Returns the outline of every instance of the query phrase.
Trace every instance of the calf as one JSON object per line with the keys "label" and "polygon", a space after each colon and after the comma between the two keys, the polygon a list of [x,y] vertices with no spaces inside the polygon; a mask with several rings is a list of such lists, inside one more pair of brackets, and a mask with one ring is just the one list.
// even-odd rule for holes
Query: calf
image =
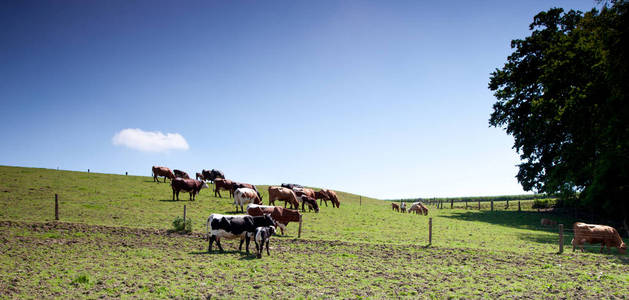
{"label": "calf", "polygon": [[266,246],[267,253],[270,257],[269,246],[269,242],[270,238],[275,232],[275,228],[271,226],[267,226],[265,227],[257,227],[255,232],[252,236],[254,240],[256,246],[257,258],[261,258],[265,242]]}
{"label": "calf", "polygon": [[616,247],[620,254],[624,254],[627,248],[626,244],[622,240],[616,229],[610,226],[602,225],[588,224],[580,222],[573,223],[574,239],[570,242],[573,246],[573,253],[578,245],[583,253],[583,244],[586,242],[590,244],[601,244],[600,252],[602,252],[604,246],[609,251],[609,247]]}
{"label": "calf", "polygon": [[390,203],[392,204],[392,210],[395,211],[400,212],[400,208],[398,204],[394,203]]}
{"label": "calf", "polygon": [[302,204],[302,212],[305,212],[304,205],[308,205],[309,207],[309,211],[314,210],[316,214],[317,213],[319,212],[319,207],[316,200],[313,198],[306,195],[302,195],[298,197],[299,202],[303,203]]}
{"label": "calf", "polygon": [[190,179],[189,175],[185,172],[177,169],[173,169],[175,177],[179,178]]}
{"label": "calf", "polygon": [[208,186],[205,182],[192,179],[174,178],[176,179],[171,180],[171,185],[173,192],[173,202],[175,199],[175,194],[179,202],[179,192],[183,190],[190,193],[190,200],[195,200],[197,194],[204,188],[208,188]]}
{"label": "calf", "polygon": [[241,251],[243,241],[246,241],[246,252],[249,253],[249,246],[250,240],[247,234],[251,234],[255,232],[257,227],[276,226],[275,222],[269,214],[265,214],[261,216],[239,215],[231,215],[211,214],[207,220],[206,227],[206,233],[208,236],[209,245],[208,246],[208,252],[211,252],[213,242],[216,241],[216,244],[222,253],[224,250],[220,243],[221,238],[230,239],[235,239],[240,238],[239,251]]}
{"label": "calf", "polygon": [[155,181],[159,183],[158,176],[162,176],[164,177],[164,181],[165,183],[167,177],[172,180],[175,176],[171,170],[169,168],[165,167],[158,166],[154,166],[153,165],[152,170],[154,181],[155,183]]}
{"label": "calf", "polygon": [[281,231],[282,235],[284,235],[284,231],[289,222],[299,222],[301,219],[301,214],[296,210],[294,210],[276,206],[268,206],[252,204],[247,205],[247,214],[254,216],[260,216],[265,214],[270,214],[274,220]]}
{"label": "calf", "polygon": [[248,188],[239,188],[234,191],[234,204],[236,207],[236,212],[238,212],[238,207],[239,205],[243,213],[244,213],[243,205],[251,203],[258,204],[262,204],[260,194],[256,191],[252,189]]}

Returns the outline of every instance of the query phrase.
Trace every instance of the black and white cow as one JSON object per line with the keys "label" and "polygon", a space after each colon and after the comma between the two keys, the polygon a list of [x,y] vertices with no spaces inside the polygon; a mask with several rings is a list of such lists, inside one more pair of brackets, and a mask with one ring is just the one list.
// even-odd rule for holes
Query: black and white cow
{"label": "black and white cow", "polygon": [[206,227],[209,243],[208,252],[211,252],[213,242],[215,241],[221,252],[224,251],[220,243],[220,238],[233,239],[240,238],[239,252],[240,250],[241,252],[243,240],[246,240],[246,252],[249,253],[249,246],[250,240],[248,234],[255,233],[257,227],[276,226],[275,222],[269,214],[265,214],[262,216],[238,215],[233,215],[211,214],[207,221]]}
{"label": "black and white cow", "polygon": [[258,259],[262,257],[262,253],[264,249],[264,245],[266,242],[267,255],[271,256],[270,255],[269,248],[269,242],[270,238],[275,232],[275,228],[271,226],[267,226],[263,227],[257,227],[255,233],[253,236],[256,247],[257,255]]}

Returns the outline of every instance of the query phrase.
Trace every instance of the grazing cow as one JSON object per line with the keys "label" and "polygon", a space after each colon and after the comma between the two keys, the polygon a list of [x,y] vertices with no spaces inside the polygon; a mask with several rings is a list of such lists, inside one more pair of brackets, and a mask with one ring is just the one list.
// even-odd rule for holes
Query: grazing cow
{"label": "grazing cow", "polygon": [[[255,185],[246,183],[234,182],[233,182],[232,186],[233,190],[235,190],[239,188],[247,188],[252,189],[257,192],[259,192],[258,191]],[[258,195],[260,198],[260,200],[262,200],[262,196],[258,193]]]}
{"label": "grazing cow", "polygon": [[238,207],[239,205],[243,213],[244,213],[243,205],[251,203],[258,204],[262,204],[260,194],[256,191],[252,189],[248,188],[239,188],[234,191],[234,204],[236,207],[236,212],[238,212]]}
{"label": "grazing cow", "polygon": [[189,192],[190,196],[190,200],[195,200],[196,195],[204,188],[208,188],[208,186],[205,182],[192,179],[176,178],[171,181],[171,185],[173,192],[173,202],[175,199],[175,194],[179,202],[179,192],[182,191]]}
{"label": "grazing cow", "polygon": [[176,178],[179,178],[190,179],[189,175],[185,172],[177,169],[174,169],[173,171]]}
{"label": "grazing cow", "polygon": [[167,177],[172,180],[175,176],[171,170],[169,168],[165,167],[157,166],[153,166],[152,169],[153,177],[155,183],[155,181],[159,183],[158,176],[164,176],[164,181],[165,183]]}
{"label": "grazing cow", "polygon": [[269,192],[269,204],[274,205],[275,200],[285,201],[284,206],[285,208],[287,202],[291,204],[291,209],[299,209],[299,204],[296,195],[294,191],[288,188],[273,186],[269,186],[268,190]]}
{"label": "grazing cow", "polygon": [[326,190],[327,194],[328,194],[331,201],[333,205],[333,207],[335,206],[338,208],[340,208],[340,203],[336,194],[333,190]]}
{"label": "grazing cow", "polygon": [[283,184],[282,182],[281,187],[288,188],[292,190],[294,190],[296,188],[303,188],[303,186],[298,184],[284,183]]}
{"label": "grazing cow", "polygon": [[267,226],[265,227],[257,227],[255,232],[252,236],[254,240],[256,246],[257,258],[261,258],[265,242],[266,246],[267,253],[270,257],[269,246],[269,242],[270,238],[275,232],[275,228],[271,226]]}
{"label": "grazing cow", "polygon": [[240,242],[239,251],[241,251],[243,240],[246,240],[246,252],[249,253],[249,238],[247,234],[254,233],[257,227],[270,226],[276,226],[274,221],[269,214],[265,214],[262,216],[238,215],[231,215],[211,214],[207,220],[206,227],[206,231],[209,243],[208,252],[212,252],[211,251],[214,240],[222,253],[224,251],[220,243],[221,238],[230,239],[240,238]]}
{"label": "grazing cow", "polygon": [[314,210],[316,214],[317,213],[319,212],[319,207],[315,199],[304,194],[299,196],[298,195],[298,199],[302,204],[302,212],[305,212],[304,205],[308,205],[309,207],[309,211]]}
{"label": "grazing cow", "polygon": [[322,200],[325,204],[327,208],[328,205],[327,204],[328,199],[329,201],[330,199],[328,195],[324,190],[320,190],[315,192],[315,196],[314,198],[319,200],[319,203],[320,205]]}
{"label": "grazing cow", "polygon": [[402,202],[400,206],[400,211],[403,213],[407,212],[406,211],[406,203],[404,202]]}
{"label": "grazing cow", "polygon": [[428,208],[421,202],[414,202],[411,206],[408,211],[410,213],[414,212],[417,214],[429,215],[428,214]]}
{"label": "grazing cow", "polygon": [[549,219],[545,218],[543,218],[540,220],[541,226],[549,226],[553,227],[557,225],[557,222],[554,220]]}
{"label": "grazing cow", "polygon": [[205,180],[208,180],[213,183],[217,178],[225,179],[224,173],[221,171],[213,169],[209,171],[204,169],[202,170],[202,174]]}
{"label": "grazing cow", "polygon": [[198,180],[205,181],[204,177],[202,173],[198,173],[197,171],[196,176],[196,180]]}
{"label": "grazing cow", "polygon": [[390,203],[392,204],[392,210],[395,211],[400,212],[400,208],[398,204],[394,203]]}
{"label": "grazing cow", "polygon": [[601,244],[600,252],[602,252],[604,245],[608,252],[610,247],[616,247],[620,254],[624,254],[627,248],[626,244],[622,240],[616,229],[610,226],[602,225],[588,224],[580,222],[573,223],[574,239],[570,242],[573,246],[573,253],[578,245],[584,253],[583,244],[586,242],[590,244]]}
{"label": "grazing cow", "polygon": [[247,214],[254,216],[260,216],[266,214],[270,214],[272,218],[276,221],[277,226],[281,228],[280,229],[283,236],[284,235],[284,231],[289,222],[299,222],[301,218],[301,214],[296,210],[289,209],[277,206],[268,206],[252,204],[247,205]]}
{"label": "grazing cow", "polygon": [[214,194],[216,198],[217,193],[220,198],[222,198],[220,191],[221,189],[229,192],[229,197],[233,197],[233,181],[227,179],[217,178],[214,181],[215,187]]}

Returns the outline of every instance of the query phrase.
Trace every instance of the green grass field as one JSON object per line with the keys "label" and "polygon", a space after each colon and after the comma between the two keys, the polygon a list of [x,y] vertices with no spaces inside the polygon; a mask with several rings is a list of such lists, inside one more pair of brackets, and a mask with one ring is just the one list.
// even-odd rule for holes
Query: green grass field
{"label": "green grass field", "polygon": [[[576,220],[530,210],[530,201],[522,201],[524,212],[517,212],[517,201],[511,201],[507,211],[503,202],[494,203],[496,211],[488,211],[486,202],[480,212],[472,202],[468,210],[461,206],[449,210],[449,203],[440,210],[430,206],[429,217],[391,212],[391,203],[340,192],[341,209],[322,206],[320,214],[305,212],[301,239],[297,239],[297,224],[290,224],[286,236],[272,237],[271,256],[258,259],[237,250],[237,242],[224,242],[225,253],[207,252],[207,241],[203,239],[206,218],[212,213],[234,213],[233,199],[213,197],[213,192],[204,189],[194,202],[188,201],[188,194],[180,194],[181,201],[173,201],[169,183],[154,183],[151,177],[128,176],[0,166],[0,298],[86,297],[189,298],[234,298],[238,297],[287,298],[353,298],[357,297],[468,298],[476,297],[573,298],[629,297],[629,255],[599,254],[597,248],[579,254],[571,251],[569,230],[565,232],[566,252],[558,255],[558,229],[540,227],[539,220],[544,216],[569,226]],[[193,224],[193,235],[168,234],[173,219],[182,215],[184,203]],[[60,222],[54,222],[54,193],[59,194]],[[428,217],[433,221],[433,242],[428,246]],[[267,198],[266,186],[259,186],[266,204]]]}

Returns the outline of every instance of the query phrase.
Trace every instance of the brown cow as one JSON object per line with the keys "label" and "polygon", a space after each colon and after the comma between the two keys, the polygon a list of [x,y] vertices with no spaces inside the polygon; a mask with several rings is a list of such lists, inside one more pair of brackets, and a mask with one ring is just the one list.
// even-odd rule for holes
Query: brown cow
{"label": "brown cow", "polygon": [[247,213],[252,216],[261,216],[265,214],[270,214],[280,228],[282,236],[286,227],[289,222],[299,222],[301,218],[301,214],[296,210],[294,210],[276,206],[265,206],[261,205],[249,204],[247,207]]}
{"label": "brown cow", "polygon": [[549,226],[553,227],[557,225],[557,222],[553,220],[545,218],[543,218],[540,220],[541,226]]}
{"label": "brown cow", "polygon": [[315,199],[304,194],[298,196],[298,200],[302,203],[302,212],[305,212],[305,207],[303,206],[308,205],[309,207],[309,211],[314,210],[316,214],[317,213],[319,212],[319,207]]}
{"label": "brown cow", "polygon": [[578,245],[584,253],[583,245],[586,241],[590,244],[601,244],[600,252],[602,252],[604,245],[608,252],[610,247],[617,247],[620,254],[624,254],[627,248],[626,244],[622,240],[616,229],[610,226],[592,224],[588,224],[580,222],[577,222],[573,224],[574,237],[571,242],[573,246],[573,253]]}
{"label": "brown cow", "polygon": [[189,175],[186,172],[176,169],[173,170],[175,177],[179,178],[190,179]]}
{"label": "brown cow", "polygon": [[165,167],[157,166],[153,166],[152,169],[153,176],[154,180],[154,183],[156,180],[159,184],[158,176],[164,176],[164,181],[165,183],[167,177],[172,180],[175,176],[171,170],[169,168]]}
{"label": "brown cow", "polygon": [[307,188],[294,188],[293,190],[298,198],[299,197],[302,195],[305,195],[309,197],[314,199],[316,197],[315,192],[314,190]]}
{"label": "brown cow", "polygon": [[234,182],[227,179],[217,178],[214,180],[215,190],[214,188],[215,198],[218,192],[218,194],[221,199],[222,197],[220,191],[221,189],[229,192],[229,197],[233,197],[233,186]]}
{"label": "brown cow", "polygon": [[322,202],[322,200],[325,204],[327,208],[328,205],[327,204],[328,199],[329,201],[330,199],[328,195],[324,190],[320,190],[315,192],[315,196],[314,198],[319,200],[319,206]]}
{"label": "brown cow", "polygon": [[428,214],[428,208],[421,202],[413,202],[411,206],[408,211],[410,213],[414,212],[417,214],[429,215]]}
{"label": "brown cow", "polygon": [[[232,187],[233,191],[234,191],[239,188],[247,188],[252,189],[257,192],[259,192],[258,191],[255,185],[246,183],[237,182],[233,182]],[[258,193],[260,200],[262,200],[262,196]]]}
{"label": "brown cow", "polygon": [[268,190],[269,192],[269,204],[274,205],[275,200],[285,201],[284,206],[285,208],[287,202],[291,204],[291,209],[299,209],[299,203],[296,194],[290,189],[281,187],[273,186],[269,186]]}
{"label": "brown cow", "polygon": [[327,193],[333,205],[333,207],[335,206],[338,208],[340,208],[340,203],[336,194],[333,190],[326,190]]}
{"label": "brown cow", "polygon": [[192,179],[176,178],[171,180],[171,185],[173,192],[173,202],[175,199],[175,194],[179,202],[179,192],[182,191],[189,192],[190,196],[190,200],[195,200],[197,194],[204,188],[208,188],[208,186],[205,182]]}
{"label": "brown cow", "polygon": [[197,171],[196,176],[196,180],[198,180],[205,181],[204,177],[202,173],[198,173]]}
{"label": "brown cow", "polygon": [[225,176],[223,172],[222,171],[213,169],[208,171],[208,170],[203,169],[202,171],[202,175],[203,175],[205,180],[210,180],[208,181],[213,182],[218,178],[225,179]]}
{"label": "brown cow", "polygon": [[392,210],[395,211],[400,212],[400,208],[398,204],[394,203],[390,203],[392,204]]}

